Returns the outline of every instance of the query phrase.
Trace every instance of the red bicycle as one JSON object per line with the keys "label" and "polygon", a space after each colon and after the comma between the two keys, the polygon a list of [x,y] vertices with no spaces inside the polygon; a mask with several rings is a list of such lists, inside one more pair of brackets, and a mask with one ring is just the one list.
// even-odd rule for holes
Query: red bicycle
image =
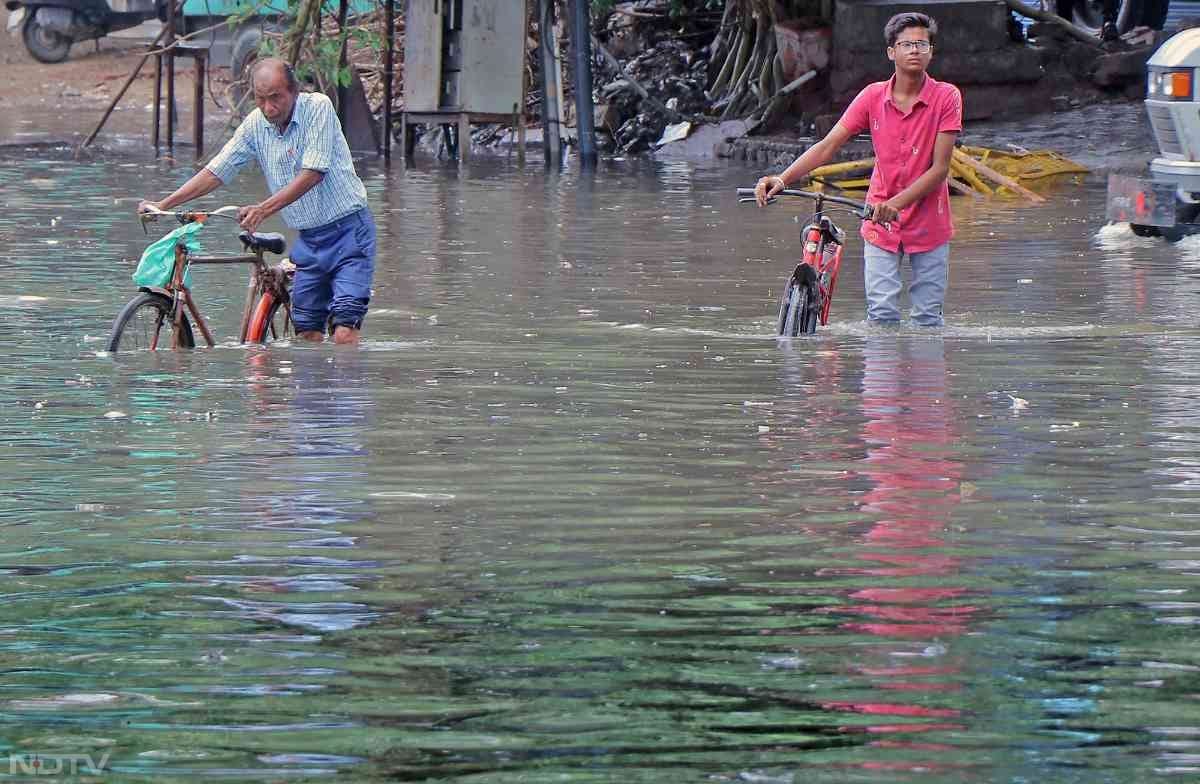
{"label": "red bicycle", "polygon": [[[842,197],[816,192],[784,189],[777,196],[800,197],[811,199],[815,202],[813,215],[802,231],[802,259],[789,278],[781,298],[777,322],[777,335],[787,337],[814,333],[818,324],[827,325],[844,247],[845,233],[826,213],[826,202],[842,206],[861,220],[870,220],[874,209],[865,203]],[[739,202],[755,202],[754,188],[737,188]]]}

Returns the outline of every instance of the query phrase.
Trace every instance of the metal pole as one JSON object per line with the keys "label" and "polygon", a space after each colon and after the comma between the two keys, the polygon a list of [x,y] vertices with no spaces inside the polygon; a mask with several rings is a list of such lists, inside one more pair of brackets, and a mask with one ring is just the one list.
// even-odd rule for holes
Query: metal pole
{"label": "metal pole", "polygon": [[193,140],[195,151],[195,159],[202,159],[204,146],[204,103],[205,97],[204,90],[206,78],[206,50],[196,50],[194,54],[195,72],[194,97],[194,117]]}
{"label": "metal pole", "polygon": [[541,56],[543,91],[542,117],[543,121],[543,143],[547,165],[561,163],[561,109],[560,100],[561,90],[559,65],[554,34],[554,10],[555,0],[539,0],[540,5],[539,22],[539,48]]}
{"label": "metal pole", "polygon": [[525,117],[527,109],[527,99],[529,88],[529,69],[524,65],[528,59],[528,51],[527,44],[531,30],[530,0],[523,0],[522,4],[523,20],[523,31],[521,81],[521,92],[519,106],[514,108],[515,113],[517,141],[517,156],[518,164],[523,166],[525,162],[526,146],[526,132]]}
{"label": "metal pole", "polygon": [[160,146],[161,115],[163,70],[162,67],[162,55],[159,54],[155,56],[155,86],[153,116],[153,124],[152,141],[157,156]]}
{"label": "metal pole", "polygon": [[175,54],[174,47],[176,40],[176,9],[173,2],[168,13],[167,28],[167,37],[165,43],[167,50],[165,54],[167,70],[166,78],[167,82],[167,105],[166,109],[167,121],[167,149],[173,152],[175,122],[176,118],[175,93]]}
{"label": "metal pole", "polygon": [[395,25],[394,12],[395,0],[386,0],[385,14],[386,34],[386,50],[385,61],[383,123],[384,138],[383,142],[385,165],[390,165],[391,158],[392,124],[392,112],[394,65],[393,55],[394,45],[394,29]]}
{"label": "metal pole", "polygon": [[592,59],[590,29],[590,13],[588,0],[571,0],[572,12],[571,16],[574,62],[574,82],[579,150],[582,164],[586,169],[595,165],[598,156],[596,147],[594,127],[594,110],[592,90]]}
{"label": "metal pole", "polygon": [[345,29],[348,15],[348,0],[340,0],[338,16],[338,28],[341,39],[341,47],[339,57],[339,77],[337,91],[337,113],[344,133],[346,126],[346,106],[348,98],[348,85],[343,84],[341,78],[341,72],[347,68],[347,52],[348,48]]}

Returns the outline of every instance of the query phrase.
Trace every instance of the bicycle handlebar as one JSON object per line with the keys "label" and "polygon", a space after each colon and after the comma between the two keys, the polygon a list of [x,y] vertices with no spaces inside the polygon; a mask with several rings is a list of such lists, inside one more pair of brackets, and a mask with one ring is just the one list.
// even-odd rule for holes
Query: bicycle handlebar
{"label": "bicycle handlebar", "polygon": [[[814,200],[820,200],[850,207],[861,220],[871,220],[874,210],[873,206],[868,204],[844,197],[802,190],[784,189],[768,200],[769,204],[779,196],[802,197]],[[755,188],[737,188],[737,193],[740,202],[756,201]]]}
{"label": "bicycle handlebar", "polygon": [[138,217],[144,223],[164,216],[177,218],[181,223],[187,223],[195,221],[203,221],[210,217],[222,217],[236,221],[239,207],[235,205],[227,205],[216,209],[203,211],[195,210],[166,211],[154,209],[149,209],[138,213]]}

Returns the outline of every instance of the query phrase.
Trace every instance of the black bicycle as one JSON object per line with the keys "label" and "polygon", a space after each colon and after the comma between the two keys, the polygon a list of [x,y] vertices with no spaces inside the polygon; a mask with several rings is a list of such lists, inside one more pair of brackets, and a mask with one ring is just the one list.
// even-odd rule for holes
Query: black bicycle
{"label": "black bicycle", "polygon": [[[873,206],[852,199],[815,192],[785,189],[776,196],[811,198],[815,203],[812,217],[802,230],[802,259],[790,276],[781,297],[777,322],[777,335],[787,337],[814,333],[818,324],[827,325],[834,291],[844,249],[845,232],[826,214],[826,203],[837,204],[861,220],[871,220],[873,213]],[[737,188],[739,202],[756,202],[753,188]],[[774,196],[768,203],[776,201]]]}

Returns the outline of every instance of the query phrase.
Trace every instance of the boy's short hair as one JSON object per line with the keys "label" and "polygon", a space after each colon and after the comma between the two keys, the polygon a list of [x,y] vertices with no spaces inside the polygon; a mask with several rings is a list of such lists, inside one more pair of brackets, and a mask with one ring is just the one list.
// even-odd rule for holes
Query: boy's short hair
{"label": "boy's short hair", "polygon": [[902,12],[891,17],[884,27],[884,36],[888,47],[894,47],[900,33],[905,29],[912,27],[920,27],[927,30],[931,46],[934,42],[937,34],[937,23],[928,15],[918,12]]}

